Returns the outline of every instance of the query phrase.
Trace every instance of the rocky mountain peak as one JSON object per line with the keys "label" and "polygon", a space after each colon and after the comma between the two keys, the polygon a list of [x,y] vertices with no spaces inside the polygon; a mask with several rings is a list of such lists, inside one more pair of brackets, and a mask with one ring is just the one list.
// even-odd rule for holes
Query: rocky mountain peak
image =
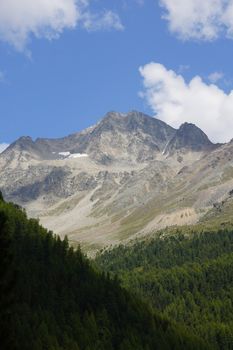
{"label": "rocky mountain peak", "polygon": [[30,136],[23,136],[18,139],[14,142],[7,148],[3,154],[3,155],[7,157],[7,159],[13,159],[16,155],[17,159],[19,155],[26,155],[27,160],[34,159],[42,160],[49,159],[53,159],[53,155],[52,152],[49,147],[48,148],[44,142],[41,143],[36,140],[35,142]]}
{"label": "rocky mountain peak", "polygon": [[137,111],[132,111],[125,113],[109,112],[85,138],[88,138],[88,144],[85,152],[89,154],[94,154],[95,158],[99,154],[104,154],[104,159],[107,157],[112,160],[118,160],[122,159],[127,160],[132,160],[140,162],[146,161],[150,159],[154,159],[158,153],[162,151],[167,143],[175,133],[175,129],[174,129],[165,123],[157,119]]}
{"label": "rocky mountain peak", "polygon": [[33,147],[34,143],[31,137],[29,136],[22,136],[13,143],[11,144],[9,148],[17,147],[18,148],[21,150],[27,150],[29,148]]}
{"label": "rocky mountain peak", "polygon": [[129,126],[134,124],[134,128],[137,129],[138,127],[143,125],[147,120],[151,120],[153,118],[148,116],[147,115],[137,111],[131,111],[127,113],[122,113],[111,111],[106,114],[103,118],[97,125],[97,126],[101,125],[109,125],[113,126],[117,128],[120,127],[124,127],[126,132]]}
{"label": "rocky mountain peak", "polygon": [[156,138],[160,141],[167,141],[175,133],[175,129],[168,125],[164,122],[156,118],[154,118],[143,113],[138,111],[132,110],[131,112],[125,113],[111,112],[107,113],[105,117],[97,124],[97,128],[102,130],[103,132],[106,127],[106,131],[112,129],[113,127],[115,131],[119,131],[124,133],[141,131],[146,134],[148,134]]}
{"label": "rocky mountain peak", "polygon": [[207,135],[199,128],[194,124],[185,122],[180,127],[176,132],[173,137],[170,141],[166,148],[166,153],[172,154],[177,151],[180,150],[184,152],[187,151],[192,151],[196,152],[200,151],[211,150],[214,146],[214,145],[209,139]]}

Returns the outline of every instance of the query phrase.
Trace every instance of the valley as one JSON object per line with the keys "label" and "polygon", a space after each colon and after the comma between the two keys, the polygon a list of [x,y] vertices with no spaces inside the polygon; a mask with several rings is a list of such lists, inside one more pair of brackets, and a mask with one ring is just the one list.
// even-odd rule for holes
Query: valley
{"label": "valley", "polygon": [[86,252],[94,252],[107,245],[118,244],[136,237],[144,236],[152,232],[169,226],[195,224],[223,201],[227,200],[233,187],[233,144],[213,144],[203,132],[193,124],[184,123],[177,131],[159,120],[133,110],[127,114],[110,112],[97,124],[81,132],[70,135],[61,139],[38,139],[34,141],[29,137],[23,137],[11,144],[0,156],[0,187],[6,199],[14,202],[25,208],[30,217],[39,218],[41,224],[63,237],[67,236],[73,246],[82,245]]}

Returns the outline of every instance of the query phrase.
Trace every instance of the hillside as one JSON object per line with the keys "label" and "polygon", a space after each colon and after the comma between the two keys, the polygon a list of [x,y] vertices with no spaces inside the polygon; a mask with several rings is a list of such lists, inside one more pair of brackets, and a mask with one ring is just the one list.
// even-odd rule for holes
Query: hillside
{"label": "hillside", "polygon": [[119,276],[123,286],[142,297],[149,302],[166,317],[173,319],[182,326],[189,328],[198,336],[202,337],[211,345],[211,349],[233,349],[233,229],[232,225],[210,228],[210,224],[204,225],[161,231],[158,238],[155,236],[145,240],[133,242],[127,246],[122,245],[111,250],[104,251],[98,255],[96,262],[103,270]]}
{"label": "hillside", "polygon": [[66,239],[62,241],[40,226],[36,220],[32,219],[28,220],[24,211],[13,204],[5,203],[1,196],[0,203],[0,245],[1,249],[0,260],[0,331],[1,350],[40,350],[44,349],[55,350],[105,350],[117,349],[121,350],[188,349],[208,349],[202,342],[152,311],[146,304],[122,288],[116,279],[111,279],[109,275],[97,272],[83,255],[79,249],[75,252],[69,247]]}

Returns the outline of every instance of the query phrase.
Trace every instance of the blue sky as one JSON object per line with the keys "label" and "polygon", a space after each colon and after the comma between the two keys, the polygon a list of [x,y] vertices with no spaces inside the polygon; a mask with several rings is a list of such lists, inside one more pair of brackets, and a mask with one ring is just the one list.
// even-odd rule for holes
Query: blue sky
{"label": "blue sky", "polygon": [[[29,11],[30,21],[26,22],[23,10],[21,19],[13,13],[15,0],[2,0],[10,6],[0,17],[0,112],[1,118],[0,143],[9,143],[23,135],[29,135],[33,137],[60,137],[78,131],[95,123],[108,111],[113,110],[124,112],[135,109],[157,116],[177,128],[185,120],[195,123],[206,131],[214,141],[229,141],[233,135],[233,66],[233,43],[231,29],[233,25],[233,16],[230,11],[218,8],[222,0],[216,0],[215,22],[210,22],[212,6],[201,11],[199,0],[185,0],[184,6],[190,5],[190,12],[172,8],[172,0],[164,0],[160,3],[155,0],[92,0],[80,5],[82,10],[79,21],[73,14],[74,6],[78,6],[75,0],[55,0],[67,14],[59,24],[53,21],[51,9],[45,12],[43,6]],[[41,19],[44,11],[45,20],[40,23],[35,15],[41,9]],[[26,7],[31,0],[22,0],[22,6]],[[185,26],[186,20],[193,25]],[[199,5],[195,12],[195,3]],[[218,24],[221,15],[222,24]],[[39,3],[45,0],[34,0]]]}

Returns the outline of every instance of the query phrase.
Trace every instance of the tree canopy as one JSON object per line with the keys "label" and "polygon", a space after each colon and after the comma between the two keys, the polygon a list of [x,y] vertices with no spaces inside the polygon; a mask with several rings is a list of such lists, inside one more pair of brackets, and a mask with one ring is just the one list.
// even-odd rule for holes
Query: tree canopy
{"label": "tree canopy", "polygon": [[79,249],[75,251],[70,247],[66,238],[62,240],[45,229],[34,219],[28,219],[24,211],[13,203],[6,203],[0,197],[0,323],[1,349],[18,350],[105,350],[117,349],[121,350],[188,349],[199,350],[209,348],[197,337],[192,335],[152,310],[150,306],[133,294],[121,287],[117,278],[113,278],[107,273],[97,271]]}
{"label": "tree canopy", "polygon": [[212,349],[233,349],[233,227],[222,227],[210,229],[204,232],[199,226],[190,228],[186,227],[174,230],[170,236],[167,232],[165,237],[162,231],[159,238],[154,238],[137,242],[127,246],[121,246],[103,252],[97,256],[96,262],[103,270],[112,274],[118,274],[123,286],[132,292],[148,301],[155,309],[160,311],[163,316],[173,320],[203,339],[210,344]]}

